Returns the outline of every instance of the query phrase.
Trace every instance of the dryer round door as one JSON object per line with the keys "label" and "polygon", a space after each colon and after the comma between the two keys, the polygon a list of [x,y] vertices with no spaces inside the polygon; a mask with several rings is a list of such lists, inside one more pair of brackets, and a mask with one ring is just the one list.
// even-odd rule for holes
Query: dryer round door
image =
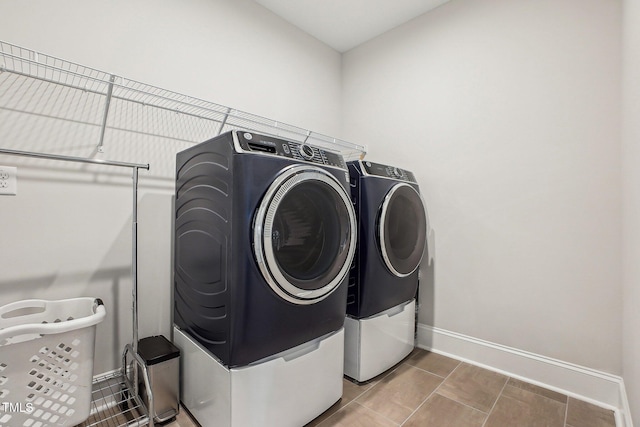
{"label": "dryer round door", "polygon": [[386,195],[380,210],[378,229],[378,235],[382,257],[387,267],[393,275],[400,277],[405,277],[413,273],[419,266],[425,251],[427,222],[424,204],[420,195],[413,187],[407,184],[396,184]]}
{"label": "dryer round door", "polygon": [[338,287],[348,272],[355,252],[356,238],[355,214],[348,193],[336,178],[324,170],[315,166],[298,165],[284,169],[269,187],[255,215],[253,231],[254,254],[264,279],[279,296],[290,302],[298,304],[311,304],[322,300]]}

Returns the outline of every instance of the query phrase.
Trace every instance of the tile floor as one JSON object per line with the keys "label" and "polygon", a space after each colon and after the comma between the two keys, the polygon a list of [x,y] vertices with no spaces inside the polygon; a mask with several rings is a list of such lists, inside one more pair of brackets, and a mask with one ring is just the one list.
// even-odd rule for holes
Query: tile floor
{"label": "tile floor", "polygon": [[[457,427],[615,427],[614,413],[577,399],[434,353],[416,349],[412,354],[394,368],[366,383],[358,385],[345,379],[342,399],[305,427],[416,427],[420,426]],[[184,410],[175,422],[166,425],[172,427],[188,427],[197,426]]]}

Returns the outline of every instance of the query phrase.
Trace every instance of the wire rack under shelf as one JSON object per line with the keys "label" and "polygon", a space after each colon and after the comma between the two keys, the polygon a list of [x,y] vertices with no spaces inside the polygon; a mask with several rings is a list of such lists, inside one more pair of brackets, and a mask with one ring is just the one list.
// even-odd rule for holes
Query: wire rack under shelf
{"label": "wire rack under shelf", "polygon": [[140,161],[139,155],[153,165],[154,174],[170,176],[175,172],[171,161],[175,152],[231,129],[243,129],[308,143],[341,152],[346,159],[362,158],[366,152],[366,147],[190,96],[163,89],[74,63],[5,42],[0,41],[0,133],[3,147],[50,153],[52,148],[67,155],[90,156],[108,156],[103,160],[126,161]]}
{"label": "wire rack under shelf", "polygon": [[139,396],[134,396],[130,393],[123,376],[120,371],[97,377],[94,379],[93,385],[90,417],[77,427],[106,427],[143,426],[148,424],[147,410],[140,400]]}

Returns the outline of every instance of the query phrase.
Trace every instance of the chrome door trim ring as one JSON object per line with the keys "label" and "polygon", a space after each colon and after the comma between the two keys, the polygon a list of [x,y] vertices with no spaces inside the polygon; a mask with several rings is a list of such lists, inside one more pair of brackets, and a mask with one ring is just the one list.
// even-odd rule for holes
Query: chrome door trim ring
{"label": "chrome door trim ring", "polygon": [[408,187],[415,192],[419,199],[426,217],[426,210],[424,201],[421,195],[412,185],[401,183],[393,186],[391,189],[386,195],[381,206],[380,220],[378,225],[378,229],[381,252],[385,264],[391,272],[393,274],[398,277],[406,277],[412,274],[420,266],[425,250],[423,249],[420,259],[415,267],[409,273],[401,273],[394,267],[389,257],[385,242],[385,222],[389,203],[394,193],[403,187]]}
{"label": "chrome door trim ring", "polygon": [[[354,256],[356,243],[356,228],[355,215],[350,198],[343,186],[335,177],[319,167],[307,165],[294,165],[283,169],[269,187],[259,206],[254,218],[253,233],[253,250],[255,258],[263,277],[274,292],[287,301],[302,305],[315,303],[329,296],[331,292],[335,290],[347,274]],[[278,268],[271,242],[271,238],[274,216],[284,195],[294,186],[308,180],[321,181],[330,186],[338,195],[343,202],[349,216],[350,238],[348,253],[344,263],[337,275],[327,284],[316,290],[303,290],[290,283]]]}

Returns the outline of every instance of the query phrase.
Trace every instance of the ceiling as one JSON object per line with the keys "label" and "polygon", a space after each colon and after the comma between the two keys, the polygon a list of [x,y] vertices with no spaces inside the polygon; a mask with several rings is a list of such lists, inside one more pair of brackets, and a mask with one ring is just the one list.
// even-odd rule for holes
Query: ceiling
{"label": "ceiling", "polygon": [[292,24],[340,52],[345,52],[442,4],[449,0],[254,0]]}

